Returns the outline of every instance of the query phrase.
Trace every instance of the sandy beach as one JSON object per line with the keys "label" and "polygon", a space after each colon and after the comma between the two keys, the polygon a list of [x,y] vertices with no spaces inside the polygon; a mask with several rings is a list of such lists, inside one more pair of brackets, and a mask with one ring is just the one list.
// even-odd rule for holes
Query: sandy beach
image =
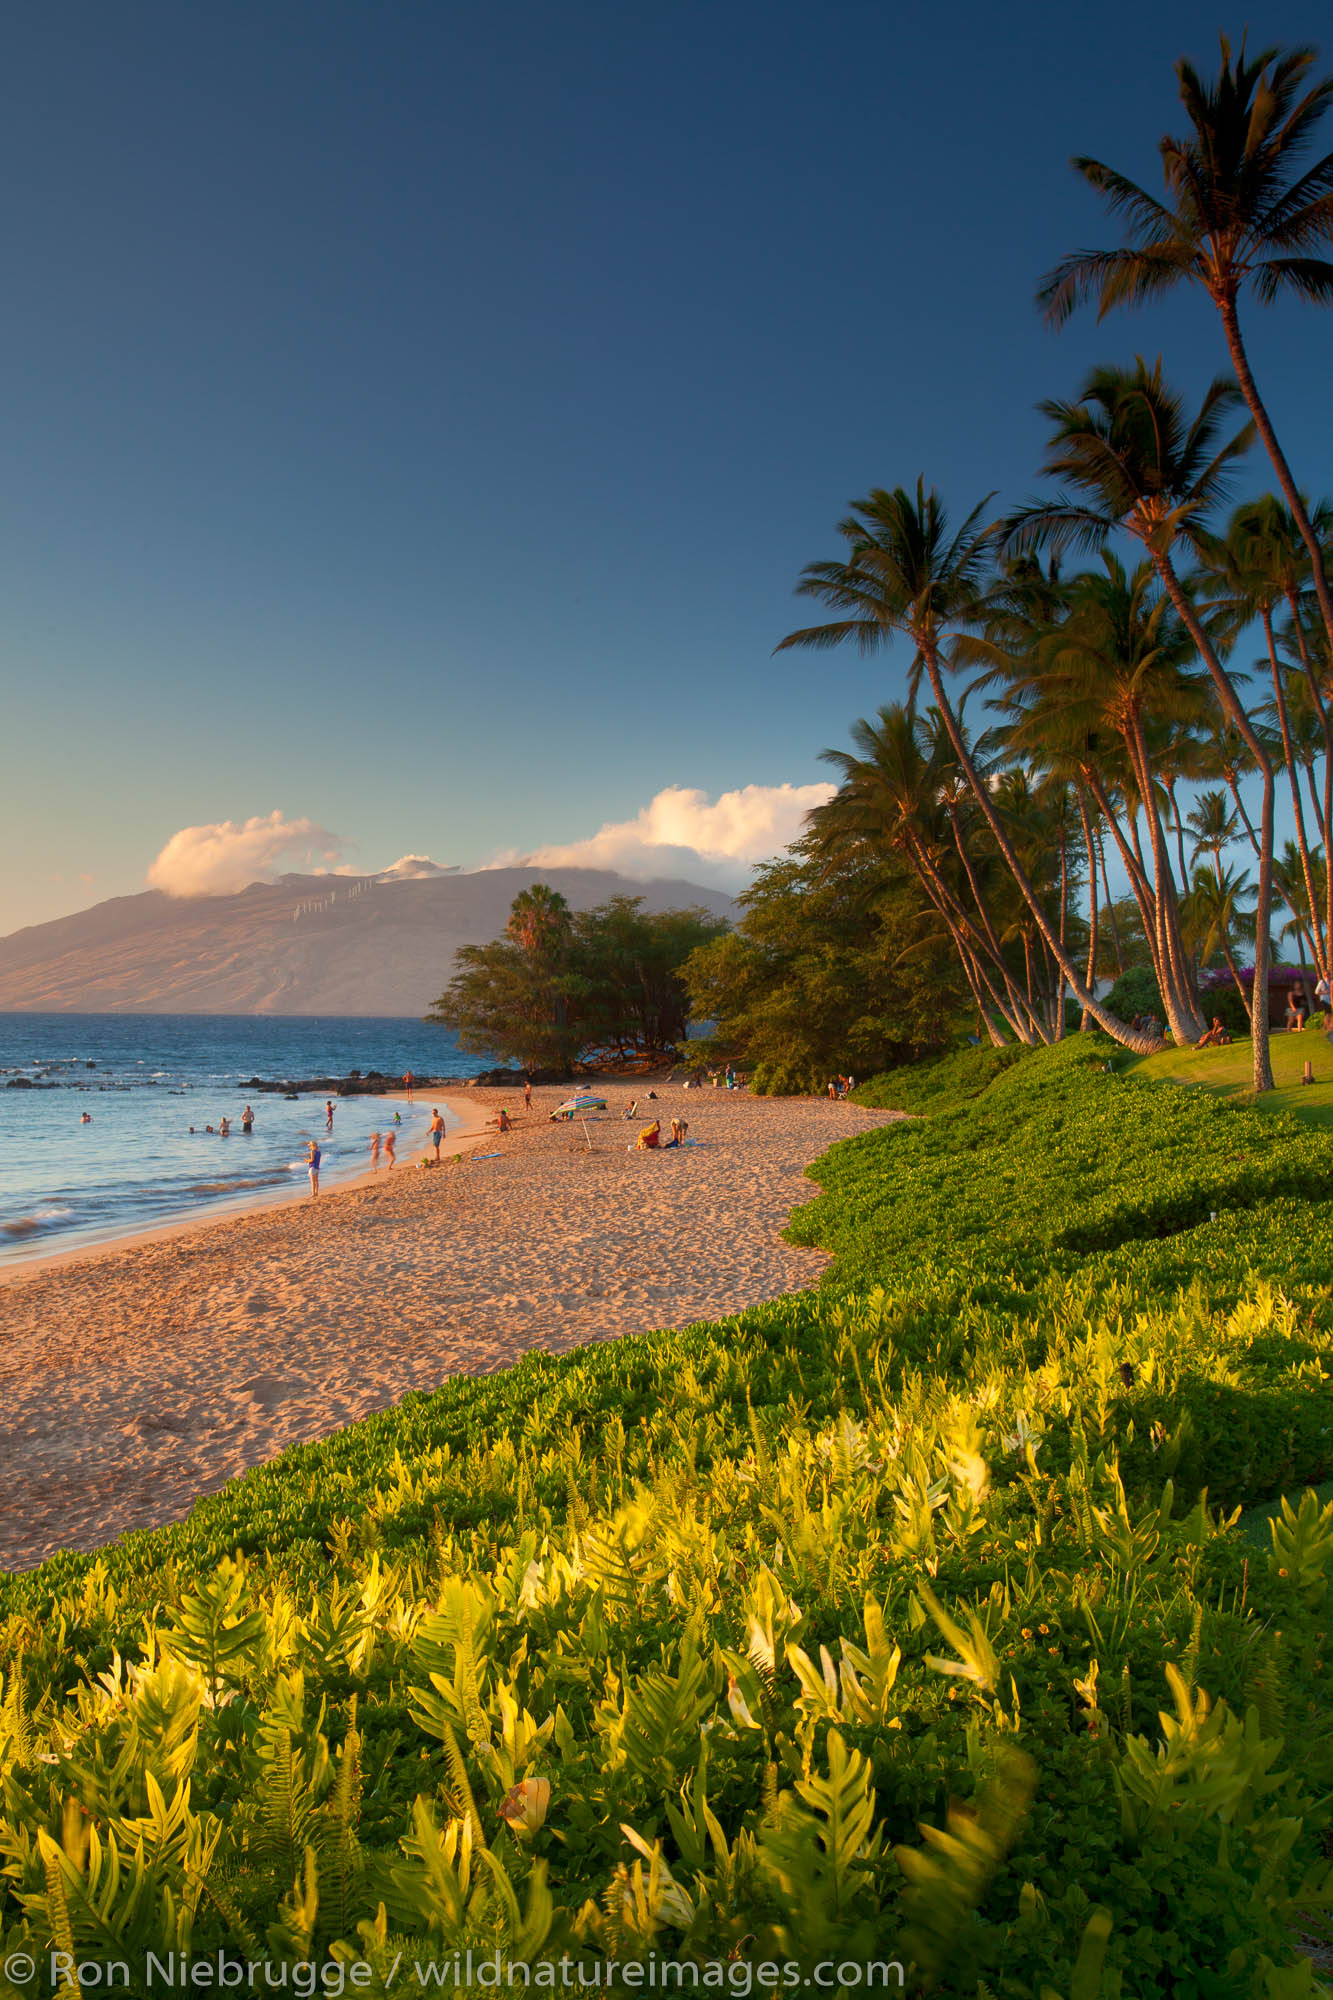
{"label": "sandy beach", "polygon": [[[474,1128],[451,1139],[459,1161],[425,1172],[407,1155],[395,1170],[307,1201],[181,1228],[6,1273],[0,1291],[0,1569],[25,1569],[60,1549],[92,1549],[127,1531],[182,1518],[196,1499],[294,1444],[318,1438],[452,1375],[500,1369],[534,1346],[560,1352],[586,1342],[719,1316],[816,1281],[827,1259],[780,1240],[790,1211],[816,1192],[802,1170],[831,1143],[896,1116],[818,1099],[776,1099],[658,1084],[658,1102],[646,1104],[647,1085],[607,1084],[608,1112],[582,1129],[548,1120],[564,1090],[539,1088],[526,1118],[516,1093],[449,1088],[448,1101]],[[643,1118],[627,1125],[619,1114],[636,1095],[645,1114],[686,1117],[696,1145],[659,1154],[626,1151]],[[485,1125],[503,1101],[520,1122],[503,1139]]]}

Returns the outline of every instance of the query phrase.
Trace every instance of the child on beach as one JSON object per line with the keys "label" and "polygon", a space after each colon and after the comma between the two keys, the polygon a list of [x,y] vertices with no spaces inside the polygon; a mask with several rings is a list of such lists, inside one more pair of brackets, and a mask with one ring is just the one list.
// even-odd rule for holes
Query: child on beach
{"label": "child on beach", "polygon": [[370,1143],[371,1165],[372,1170],[377,1170],[379,1166],[381,1146],[381,1134],[377,1131],[372,1133]]}
{"label": "child on beach", "polygon": [[312,1138],[308,1143],[307,1152],[307,1162],[312,1198],[317,1197],[319,1190],[319,1176],[321,1160],[321,1152],[317,1141]]}
{"label": "child on beach", "polygon": [[326,1130],[331,1131],[333,1127],[334,1111],[334,1106],[332,1100],[326,1100],[325,1106],[326,1118]]}
{"label": "child on beach", "polygon": [[388,1169],[392,1170],[396,1163],[396,1133],[390,1129],[384,1136],[384,1150],[386,1165]]}

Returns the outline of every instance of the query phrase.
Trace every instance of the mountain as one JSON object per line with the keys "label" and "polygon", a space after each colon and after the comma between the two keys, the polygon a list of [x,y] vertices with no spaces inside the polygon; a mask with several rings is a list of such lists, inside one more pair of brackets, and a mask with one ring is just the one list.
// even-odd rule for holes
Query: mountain
{"label": "mountain", "polygon": [[15,932],[0,941],[0,1011],[420,1016],[449,980],[456,949],[501,934],[513,897],[539,877],[563,894],[574,909],[588,908],[618,894],[639,896],[650,911],[699,906],[730,917],[735,909],[726,893],[681,881],[635,882],[607,870],[526,868],[374,877],[288,876],[226,896],[174,898],[155,890],[104,902],[77,914]]}

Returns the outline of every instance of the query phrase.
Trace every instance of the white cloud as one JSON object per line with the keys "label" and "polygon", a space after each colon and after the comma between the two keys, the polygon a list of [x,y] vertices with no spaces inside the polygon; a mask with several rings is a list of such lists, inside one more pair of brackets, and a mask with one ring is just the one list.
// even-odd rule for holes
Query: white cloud
{"label": "white cloud", "polygon": [[606,823],[590,838],[564,845],[547,845],[529,853],[510,852],[488,865],[584,866],[614,870],[638,879],[682,875],[709,886],[740,887],[758,862],[774,857],[800,835],[808,812],[831,797],[835,787],[825,782],[807,785],[748,786],[724,793],[711,803],[704,791],[675,785],[662,790],[630,820]]}
{"label": "white cloud", "polygon": [[269,815],[183,828],[173,835],[150,866],[147,877],[150,885],[176,897],[226,895],[239,891],[258,879],[270,879],[283,868],[330,866],[338,862],[343,845],[339,837],[306,818],[288,821],[277,809]]}
{"label": "white cloud", "polygon": [[401,857],[389,867],[377,872],[376,880],[410,880],[432,878],[457,872],[457,865],[441,865],[424,855],[410,854]]}

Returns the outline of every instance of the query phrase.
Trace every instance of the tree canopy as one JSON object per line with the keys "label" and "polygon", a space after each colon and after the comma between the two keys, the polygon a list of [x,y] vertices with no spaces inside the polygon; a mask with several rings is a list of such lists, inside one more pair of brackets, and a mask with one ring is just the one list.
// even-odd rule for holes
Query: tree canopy
{"label": "tree canopy", "polygon": [[515,898],[504,935],[488,944],[462,947],[456,955],[454,976],[425,1017],[454,1029],[465,1051],[531,1069],[560,1071],[667,1054],[685,1041],[690,999],[680,971],[693,951],[727,931],[727,921],[700,907],[648,913],[641,898],[620,895],[595,908],[577,913],[549,886],[538,881]]}

